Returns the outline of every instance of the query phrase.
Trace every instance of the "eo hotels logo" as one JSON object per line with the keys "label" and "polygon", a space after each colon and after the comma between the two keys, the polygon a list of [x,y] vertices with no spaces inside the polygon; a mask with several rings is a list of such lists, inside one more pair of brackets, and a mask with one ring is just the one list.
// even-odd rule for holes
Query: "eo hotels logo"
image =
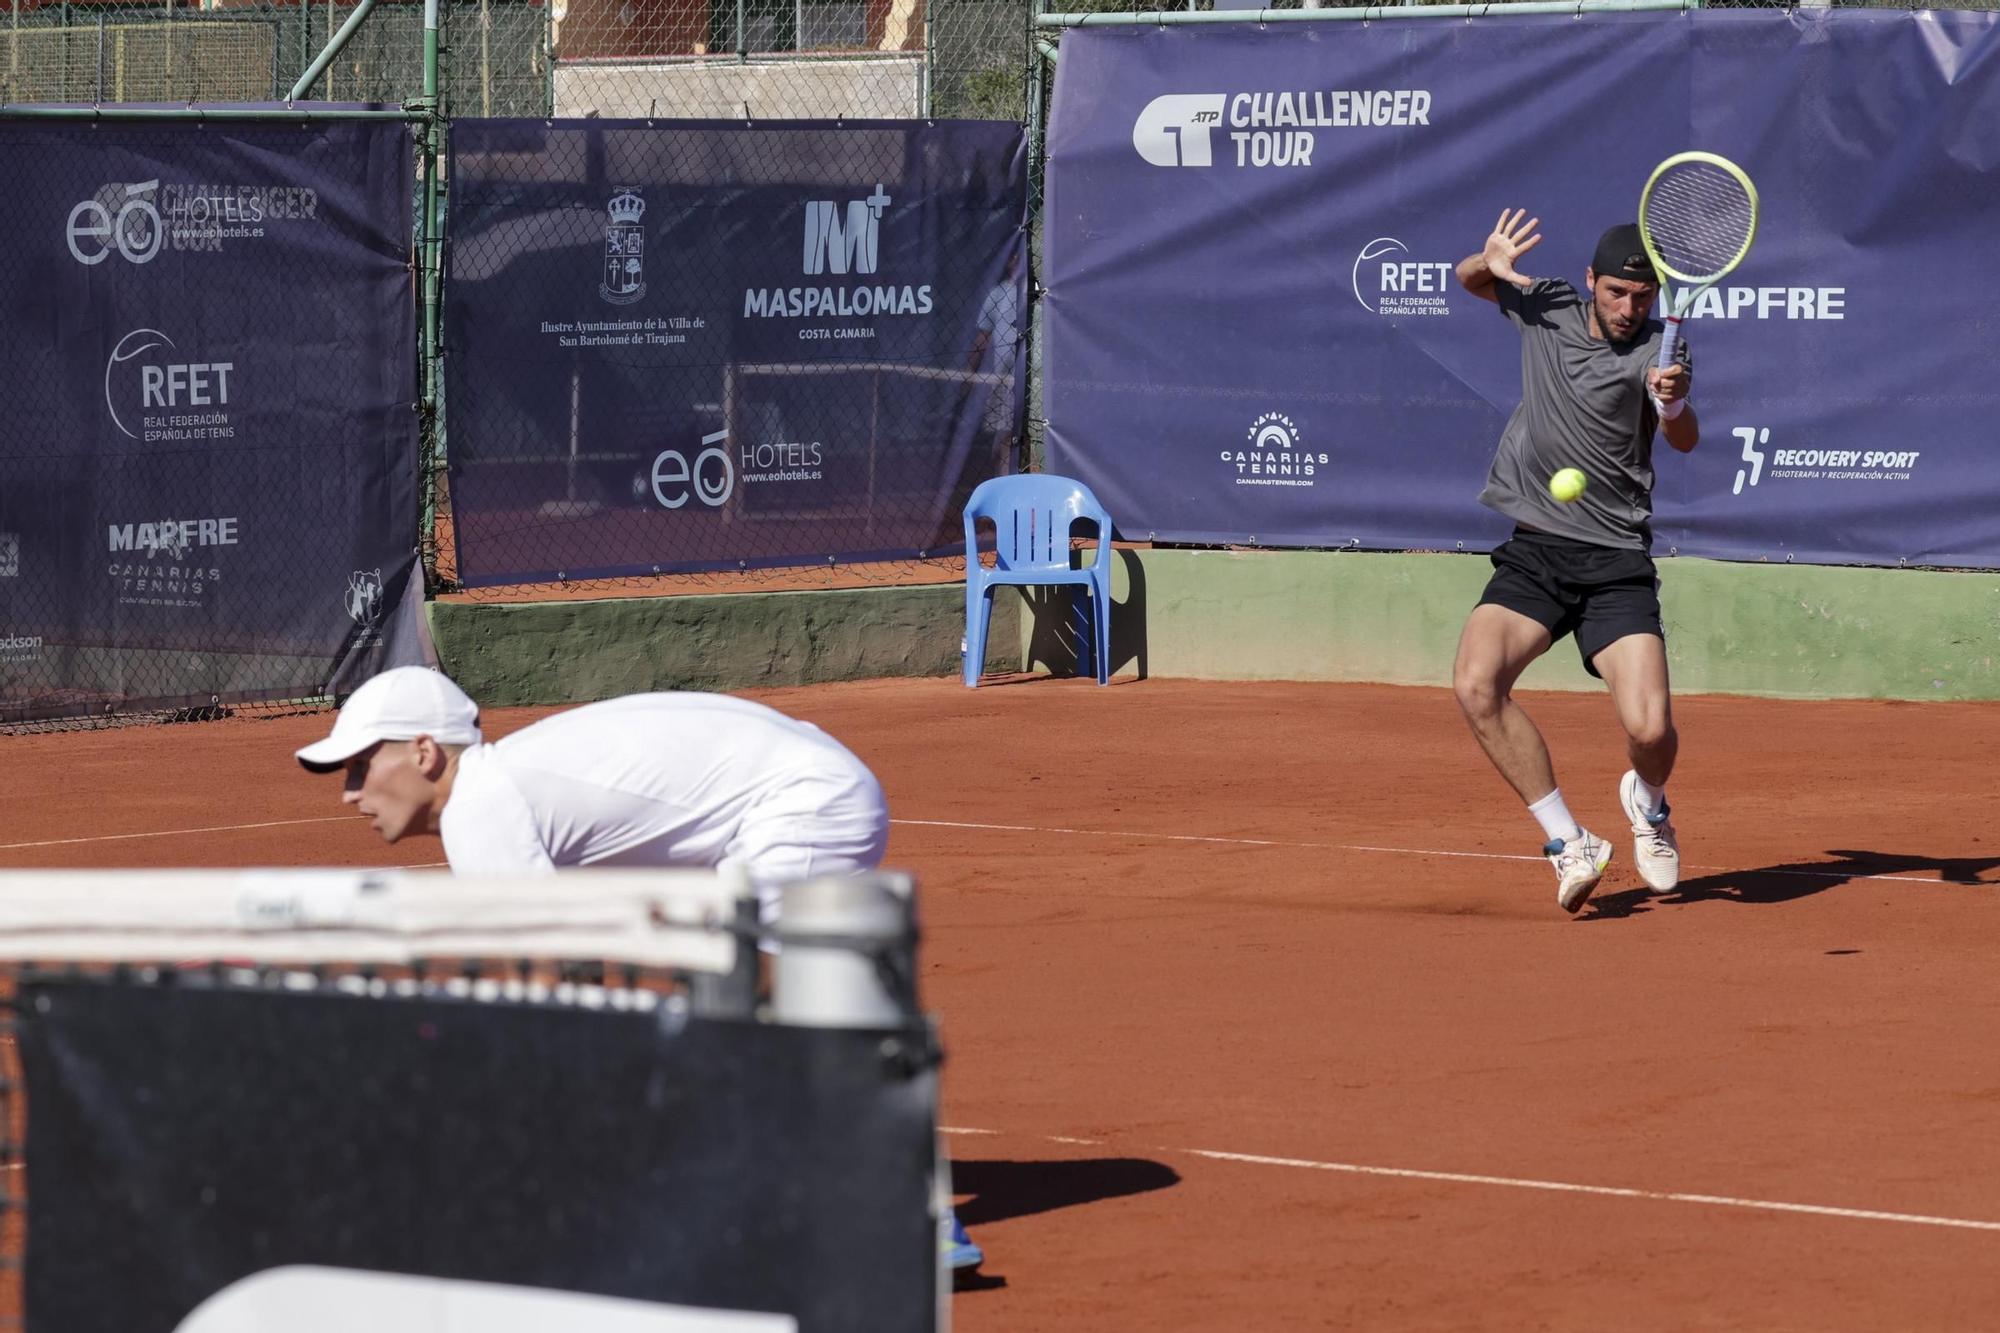
{"label": "eo hotels logo", "polygon": [[670,510],[682,509],[692,497],[709,508],[721,507],[734,491],[735,471],[728,454],[721,446],[729,436],[725,429],[702,437],[702,448],[691,461],[678,449],[663,450],[655,457],[650,470],[650,492],[657,503]]}
{"label": "eo hotels logo", "polygon": [[1909,482],[1922,452],[1913,450],[1861,450],[1801,448],[1770,448],[1771,434],[1769,427],[1734,427],[1731,433],[1741,444],[1740,456],[1743,464],[1736,473],[1732,494],[1741,496],[1746,486],[1755,487],[1763,480],[1830,482]]}
{"label": "eo hotels logo", "polygon": [[234,362],[182,360],[172,337],[157,329],[141,328],[124,335],[112,349],[104,374],[105,403],[112,422],[126,437],[152,442],[177,442],[228,439],[235,435],[228,415]]}
{"label": "eo hotels logo", "polygon": [[608,203],[605,239],[605,276],[599,290],[603,300],[616,305],[632,304],[645,295],[644,266],[645,237],[641,221],[647,205],[636,190],[627,189],[612,197]]}
{"label": "eo hotels logo", "polygon": [[69,210],[65,227],[66,246],[76,263],[98,266],[113,254],[137,266],[151,262],[165,245],[177,251],[221,252],[226,241],[262,238],[273,221],[317,221],[318,192],[307,187],[162,182],[157,178],[139,183],[107,183]]}
{"label": "eo hotels logo", "polygon": [[1384,316],[1443,316],[1451,313],[1446,294],[1454,282],[1454,264],[1410,260],[1407,246],[1395,237],[1379,237],[1367,243],[1358,254],[1352,272],[1352,287],[1358,302],[1372,313]]}
{"label": "eo hotels logo", "polygon": [[1246,433],[1244,445],[1221,451],[1220,458],[1231,470],[1235,484],[1253,486],[1309,487],[1315,485],[1316,470],[1329,462],[1329,455],[1306,450],[1298,426],[1287,416],[1277,412],[1267,412],[1254,419]]}
{"label": "eo hotels logo", "polygon": [[131,264],[145,264],[157,255],[165,238],[165,227],[152,197],[159,187],[157,179],[144,183],[102,186],[95,197],[79,202],[69,212],[66,231],[69,251],[77,262],[93,266],[104,261],[114,251]]}
{"label": "eo hotels logo", "polygon": [[[865,198],[844,201],[808,200],[803,210],[802,276],[822,280],[814,285],[746,289],[744,317],[853,318],[930,314],[933,308],[932,286],[851,281],[881,274],[881,227],[892,199],[879,181]],[[874,337],[873,327],[854,326],[833,330],[802,330],[799,337]]]}
{"label": "eo hotels logo", "polygon": [[1236,167],[1310,166],[1316,143],[1315,130],[1428,125],[1432,96],[1427,90],[1397,90],[1309,90],[1270,92],[1167,94],[1155,98],[1137,115],[1132,132],[1133,147],[1146,162],[1161,167],[1207,167],[1214,164],[1213,133],[1225,132]]}

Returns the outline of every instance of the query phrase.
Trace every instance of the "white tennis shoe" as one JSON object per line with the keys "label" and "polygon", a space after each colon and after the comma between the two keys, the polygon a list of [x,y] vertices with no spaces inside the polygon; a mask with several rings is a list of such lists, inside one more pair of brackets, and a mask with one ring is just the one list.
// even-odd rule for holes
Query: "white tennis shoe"
{"label": "white tennis shoe", "polygon": [[1613,857],[1613,844],[1580,828],[1577,836],[1567,841],[1552,838],[1542,849],[1555,868],[1559,879],[1557,901],[1562,910],[1573,915],[1588,901]]}
{"label": "white tennis shoe", "polygon": [[1635,771],[1627,771],[1621,780],[1619,792],[1621,805],[1630,822],[1634,838],[1634,854],[1639,873],[1648,886],[1656,892],[1665,893],[1676,888],[1680,875],[1680,857],[1676,832],[1670,820],[1670,807],[1663,801],[1657,814],[1646,813],[1637,792],[1639,778]]}

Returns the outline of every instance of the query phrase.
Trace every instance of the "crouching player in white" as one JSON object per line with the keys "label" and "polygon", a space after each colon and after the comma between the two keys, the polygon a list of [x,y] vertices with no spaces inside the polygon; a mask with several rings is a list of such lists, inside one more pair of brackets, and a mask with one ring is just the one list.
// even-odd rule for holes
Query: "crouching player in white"
{"label": "crouching player in white", "polygon": [[[426,667],[387,670],[364,683],[344,702],[329,736],[295,752],[300,764],[315,773],[345,770],[344,803],[354,806],[389,844],[410,836],[439,835],[454,873],[487,876],[537,875],[582,865],[741,869],[756,888],[767,921],[775,911],[779,885],[813,875],[874,870],[885,854],[889,820],[879,782],[856,756],[817,727],[753,702],[707,693],[654,693],[623,697],[554,714],[490,745],[482,740],[476,704],[447,677]],[[940,1241],[953,1269],[977,1267],[983,1255],[948,1212]]]}

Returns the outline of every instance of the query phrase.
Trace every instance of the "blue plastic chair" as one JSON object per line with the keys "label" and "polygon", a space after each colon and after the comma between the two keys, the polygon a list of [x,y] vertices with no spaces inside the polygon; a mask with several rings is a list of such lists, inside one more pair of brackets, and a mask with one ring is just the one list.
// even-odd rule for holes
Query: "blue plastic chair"
{"label": "blue plastic chair", "polygon": [[[1020,474],[989,479],[975,488],[964,510],[967,573],[964,684],[976,688],[982,673],[994,588],[1003,585],[1081,585],[1089,590],[1092,606],[1092,644],[1097,681],[1101,685],[1109,683],[1111,606],[1110,583],[1112,524],[1108,514],[1083,482],[1049,474]],[[1084,569],[1071,568],[1071,526],[1078,519],[1090,520],[1098,527],[1094,561]],[[997,566],[989,569],[980,563],[976,524],[982,517],[995,522]]]}

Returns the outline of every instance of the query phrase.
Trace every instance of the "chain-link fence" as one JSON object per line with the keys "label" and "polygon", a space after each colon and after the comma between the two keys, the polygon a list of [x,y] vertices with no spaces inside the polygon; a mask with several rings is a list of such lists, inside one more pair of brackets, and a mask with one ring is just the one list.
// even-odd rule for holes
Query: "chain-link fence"
{"label": "chain-link fence", "polygon": [[1017,415],[1023,164],[1016,126],[910,121],[853,125],[461,122],[454,130],[452,234],[444,357],[452,439],[448,462],[458,577],[473,586],[806,566],[880,558],[917,559],[958,546],[960,508],[973,486],[1006,466]]}
{"label": "chain-link fence", "polygon": [[122,125],[0,119],[0,173],[9,183],[3,210],[12,244],[0,258],[0,308],[9,312],[12,371],[0,388],[0,723],[140,713],[198,715],[229,705],[323,697],[343,670],[365,671],[378,661],[412,580],[416,430],[408,264],[410,127],[396,120]]}
{"label": "chain-link fence", "polygon": [[[971,118],[1018,122],[1028,128],[1031,248],[1029,306],[1013,321],[1030,345],[1024,457],[1036,458],[1042,437],[1039,329],[1041,141],[1064,30],[1049,17],[1087,13],[1126,16],[1156,12],[1145,0],[547,0],[445,0],[438,111],[450,117],[708,119],[757,124],[793,119]],[[357,10],[353,4],[230,2],[83,5],[59,0],[0,0],[0,99],[10,103],[268,103],[288,98],[307,68]],[[424,92],[423,6],[411,0],[382,0],[301,96],[345,103],[411,105]],[[427,394],[427,475],[438,488],[421,537],[432,588],[451,590],[458,578],[444,430],[451,405]],[[799,567],[805,583],[936,577],[939,571],[905,562],[862,575],[824,553]],[[563,581],[569,592],[660,586],[648,569],[586,586],[577,577]],[[765,554],[751,553],[737,576],[697,575],[709,587],[748,577],[772,582],[795,575],[757,572]],[[424,238],[441,236],[442,223],[417,207],[416,268],[424,268]],[[1165,12],[1240,9],[1239,0],[1195,0]],[[1243,14],[1308,8],[1311,0],[1273,0]],[[413,355],[430,359],[437,344],[426,341]],[[2000,0],[1968,0],[1966,8],[1991,8]],[[719,409],[733,420],[745,419],[741,406]],[[579,480],[584,491],[611,482]],[[628,502],[636,478],[624,477]]]}

